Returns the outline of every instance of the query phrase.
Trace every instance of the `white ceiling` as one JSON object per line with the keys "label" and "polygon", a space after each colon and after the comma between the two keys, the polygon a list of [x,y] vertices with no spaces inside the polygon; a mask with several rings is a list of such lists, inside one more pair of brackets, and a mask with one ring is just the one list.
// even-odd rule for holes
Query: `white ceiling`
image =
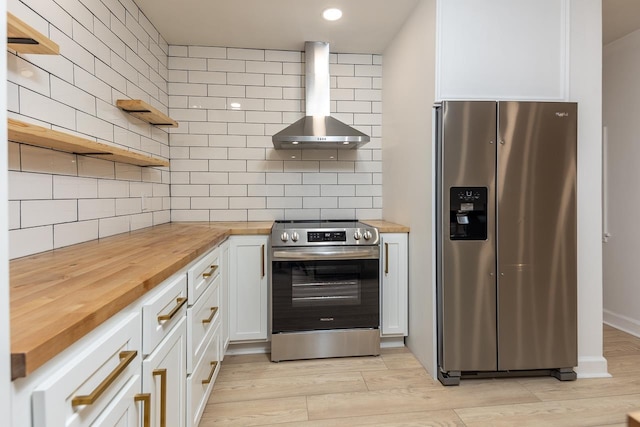
{"label": "white ceiling", "polygon": [[[134,0],[170,45],[198,45],[303,51],[305,41],[325,41],[330,43],[332,53],[382,53],[409,16],[419,0]],[[330,7],[339,7],[343,12],[342,20],[334,22],[325,21],[321,15],[323,10]]]}
{"label": "white ceiling", "polygon": [[[332,52],[345,53],[382,53],[409,16],[419,0],[134,0],[169,44],[275,49],[303,51],[305,41],[329,41]],[[603,0],[603,44],[607,44],[640,28],[640,0]],[[343,18],[336,22],[328,22],[322,19],[321,12],[328,7],[340,7],[344,13]]]}
{"label": "white ceiling", "polygon": [[603,0],[603,44],[605,45],[634,31],[640,28],[640,0]]}

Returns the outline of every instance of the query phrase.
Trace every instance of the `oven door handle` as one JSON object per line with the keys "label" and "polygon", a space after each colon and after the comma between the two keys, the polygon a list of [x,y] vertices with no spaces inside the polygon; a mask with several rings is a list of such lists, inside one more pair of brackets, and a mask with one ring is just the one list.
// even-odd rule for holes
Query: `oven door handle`
{"label": "oven door handle", "polygon": [[302,247],[292,248],[272,248],[272,261],[294,261],[317,260],[343,260],[366,259],[379,259],[379,246],[365,246],[361,247],[320,247],[306,248]]}

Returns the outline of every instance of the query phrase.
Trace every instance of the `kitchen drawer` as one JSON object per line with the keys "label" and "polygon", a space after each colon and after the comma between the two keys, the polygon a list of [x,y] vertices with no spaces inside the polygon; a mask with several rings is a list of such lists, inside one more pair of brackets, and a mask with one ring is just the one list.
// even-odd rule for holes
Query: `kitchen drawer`
{"label": "kitchen drawer", "polygon": [[210,338],[211,333],[215,327],[220,323],[221,315],[221,309],[220,305],[221,299],[221,278],[219,274],[193,306],[188,308],[187,313],[188,328],[187,335],[187,373],[192,373],[194,365],[201,357],[207,346],[206,338]]}
{"label": "kitchen drawer", "polygon": [[141,413],[146,410],[151,410],[144,407],[144,405],[150,405],[150,403],[137,401],[136,397],[141,395],[141,377],[137,374],[128,382],[105,410],[100,415],[92,425],[92,427],[132,426],[144,425],[139,422]]}
{"label": "kitchen drawer", "polygon": [[213,334],[202,357],[198,362],[192,374],[187,377],[187,406],[188,412],[187,427],[197,427],[221,367],[221,349],[222,343],[221,328],[218,323],[215,327]]}
{"label": "kitchen drawer", "polygon": [[193,305],[205,290],[220,273],[219,255],[220,253],[219,247],[216,247],[189,268],[187,273],[188,279],[188,291],[189,305]]}
{"label": "kitchen drawer", "polygon": [[164,284],[160,285],[153,295],[146,299],[142,306],[143,338],[143,343],[142,350],[144,355],[150,354],[158,344],[168,333],[184,314],[186,308],[187,294],[187,279],[186,274],[182,273],[167,280]]}
{"label": "kitchen drawer", "polygon": [[58,426],[89,426],[98,418],[102,411],[110,405],[132,378],[139,377],[141,373],[140,337],[141,327],[140,313],[136,311],[124,317],[121,321],[79,350],[75,356],[58,366],[51,366],[51,375],[34,389],[32,396],[33,410],[33,427]]}

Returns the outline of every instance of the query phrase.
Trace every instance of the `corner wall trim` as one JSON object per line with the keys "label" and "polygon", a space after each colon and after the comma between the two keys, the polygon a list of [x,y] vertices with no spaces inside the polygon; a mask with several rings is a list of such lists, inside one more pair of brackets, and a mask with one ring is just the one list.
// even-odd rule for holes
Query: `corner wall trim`
{"label": "corner wall trim", "polygon": [[608,378],[613,376],[608,373],[607,360],[603,357],[579,357],[578,361],[578,365],[575,370],[577,374],[579,379],[588,378]]}

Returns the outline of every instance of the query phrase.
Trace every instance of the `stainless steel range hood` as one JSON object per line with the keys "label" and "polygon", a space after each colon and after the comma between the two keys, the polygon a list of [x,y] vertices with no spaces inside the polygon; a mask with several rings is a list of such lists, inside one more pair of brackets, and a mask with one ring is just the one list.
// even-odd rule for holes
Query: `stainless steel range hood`
{"label": "stainless steel range hood", "polygon": [[370,141],[369,136],[330,116],[329,44],[325,42],[305,42],[305,49],[306,63],[305,67],[306,79],[306,116],[277,133],[272,138],[275,149],[299,149],[304,148],[323,149],[328,148],[353,149]]}

